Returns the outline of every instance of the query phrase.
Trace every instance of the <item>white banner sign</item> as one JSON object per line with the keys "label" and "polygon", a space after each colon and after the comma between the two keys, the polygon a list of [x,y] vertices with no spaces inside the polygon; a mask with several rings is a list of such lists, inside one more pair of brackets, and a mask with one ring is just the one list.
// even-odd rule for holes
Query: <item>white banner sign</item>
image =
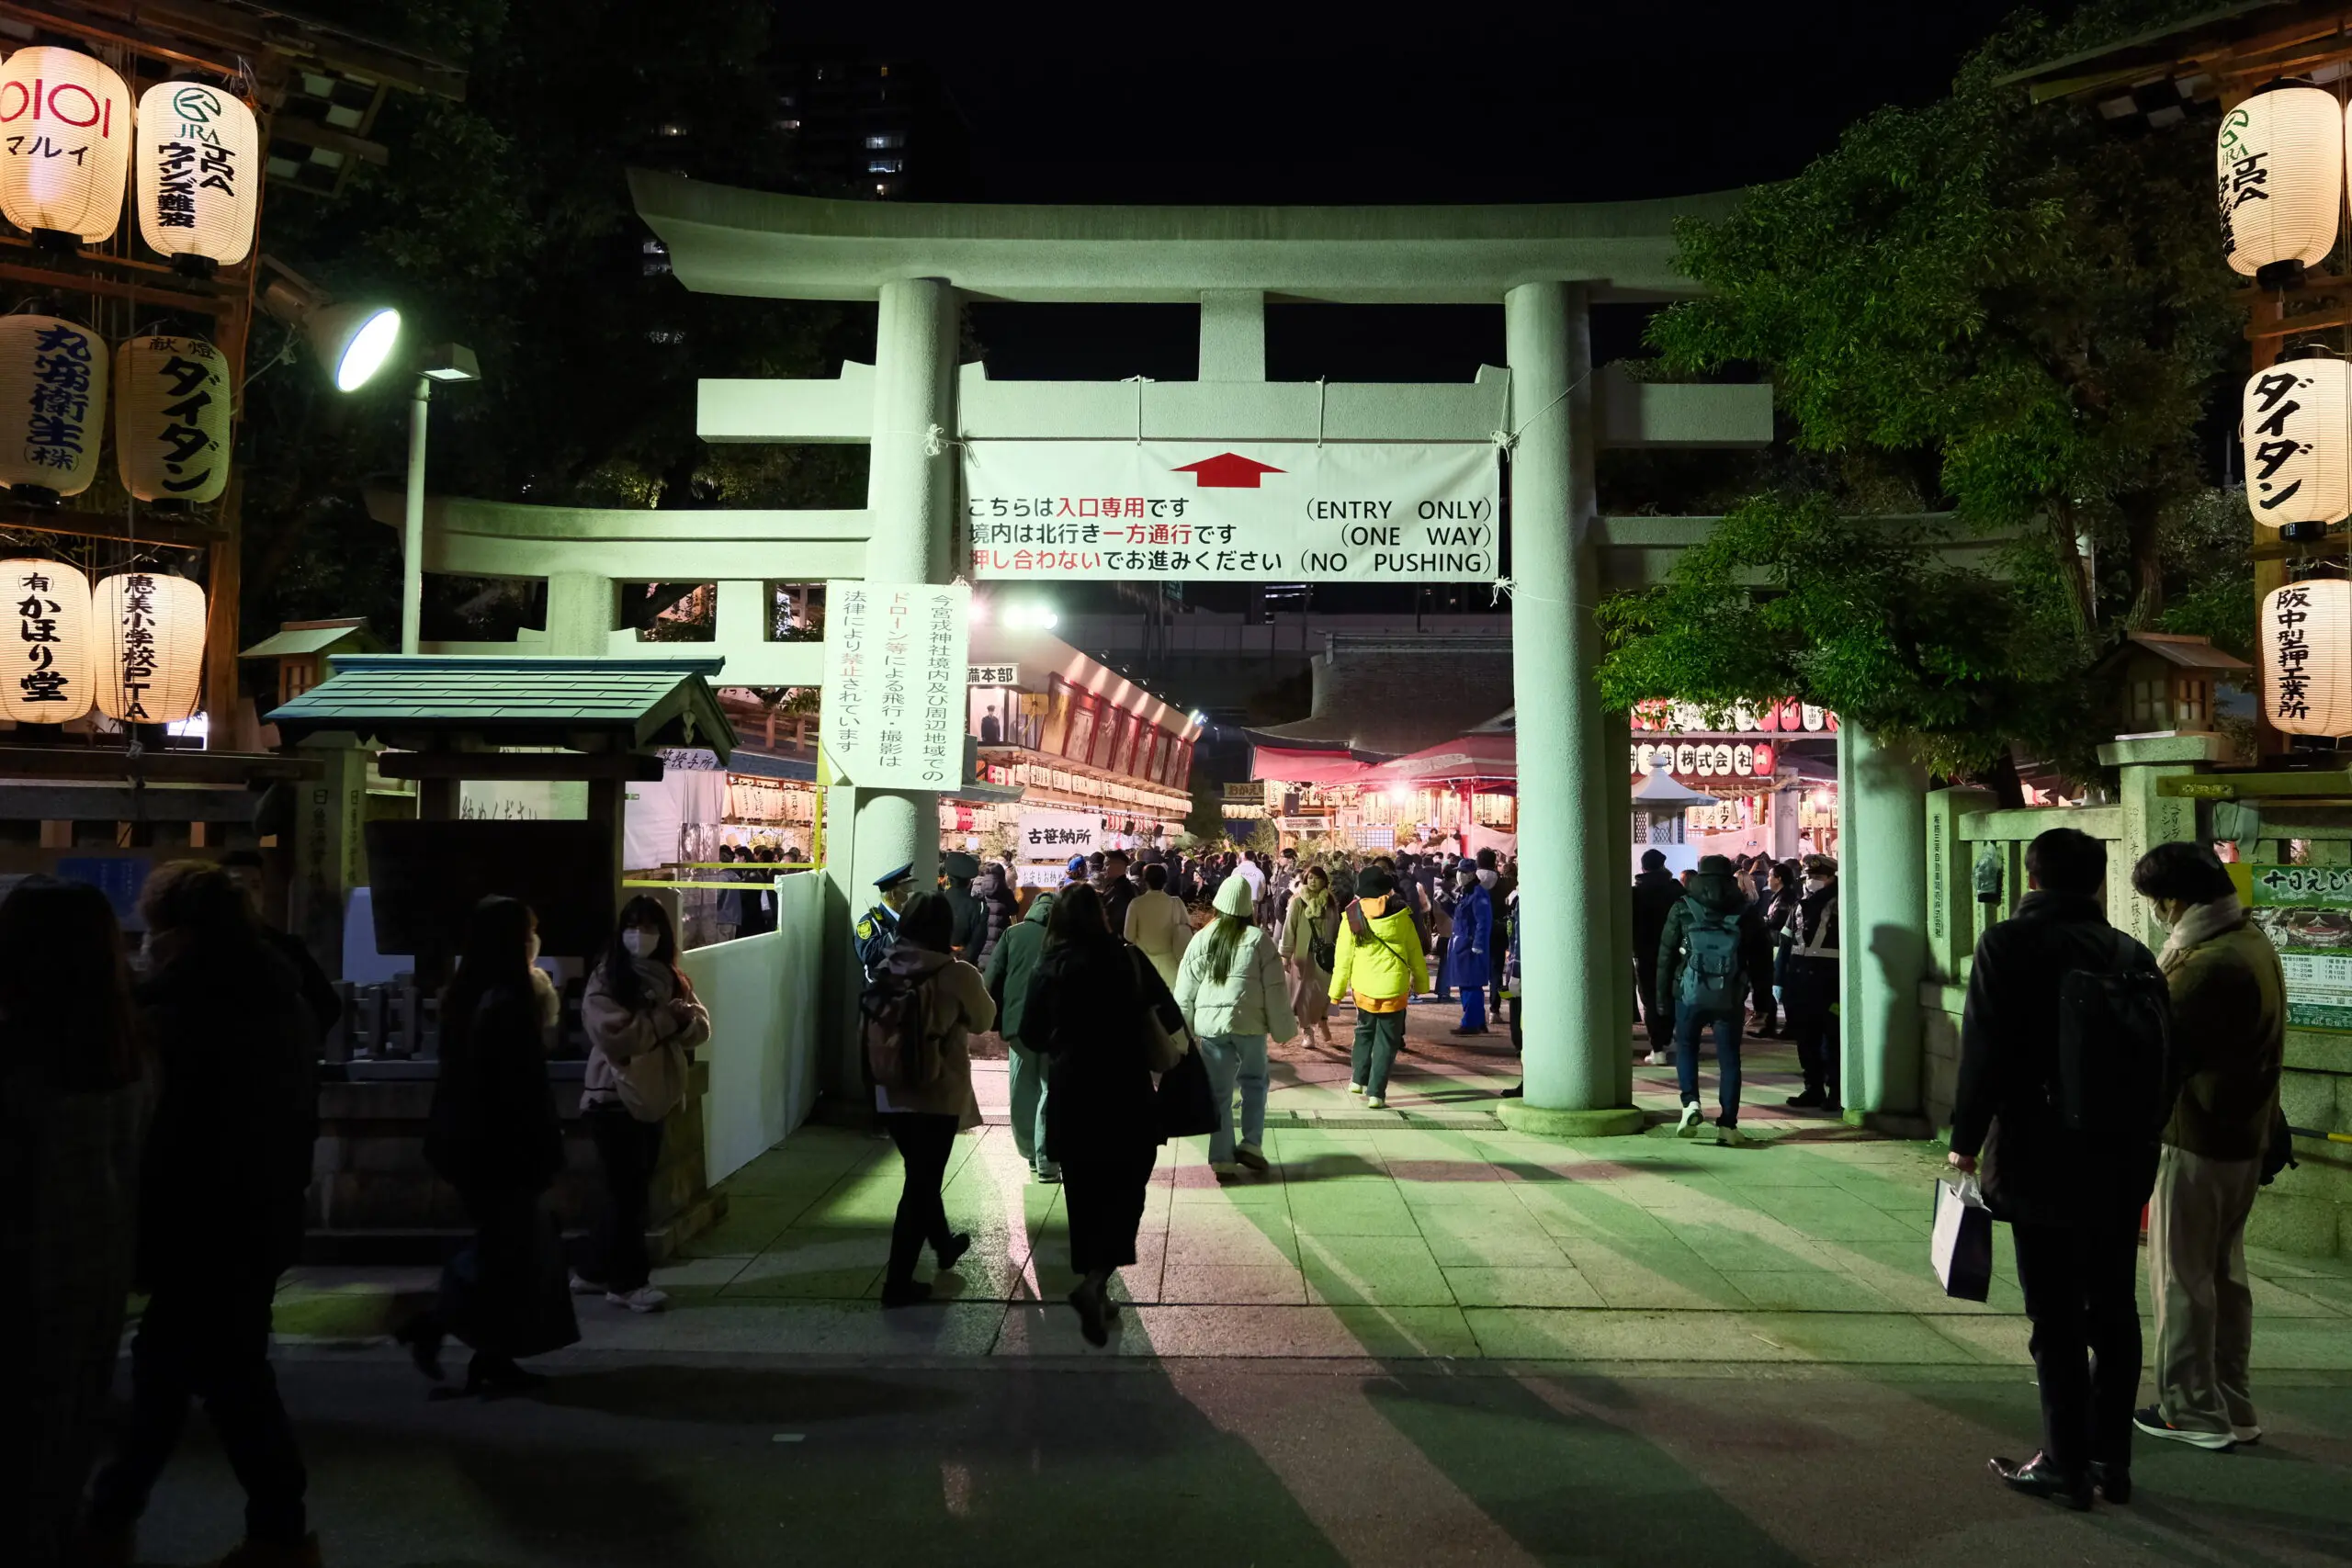
{"label": "white banner sign", "polygon": [[1102,845],[1103,831],[1099,817],[1088,814],[1044,810],[1029,810],[1021,812],[1017,820],[1015,849],[1017,858],[1028,861],[1067,861],[1072,854],[1091,854]]}
{"label": "white banner sign", "polygon": [[984,580],[1117,580],[1148,577],[1218,581],[1457,582],[1490,581],[1498,575],[1498,460],[1492,446],[1160,442],[976,440],[963,447],[973,578]]}
{"label": "white banner sign", "polygon": [[940,789],[958,784],[962,768],[966,697],[963,676],[968,658],[968,587],[842,581],[828,584],[822,713],[822,737],[833,768],[849,782],[868,788]]}

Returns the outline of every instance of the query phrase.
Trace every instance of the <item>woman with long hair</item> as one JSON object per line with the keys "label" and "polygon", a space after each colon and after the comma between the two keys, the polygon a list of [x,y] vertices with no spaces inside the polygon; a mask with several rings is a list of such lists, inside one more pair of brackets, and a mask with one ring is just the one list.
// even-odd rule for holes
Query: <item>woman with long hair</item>
{"label": "woman with long hair", "polygon": [[[1217,890],[1216,922],[1195,936],[1184,954],[1174,995],[1199,1043],[1220,1120],[1209,1141],[1208,1158],[1212,1172],[1221,1180],[1237,1175],[1239,1166],[1262,1173],[1270,1165],[1261,1150],[1268,1086],[1268,1038],[1285,1043],[1297,1033],[1276,943],[1252,920],[1253,904],[1250,884],[1237,874]],[[1242,1102],[1241,1138],[1236,1145],[1233,1102],[1238,1084]]]}
{"label": "woman with long hair", "polygon": [[1332,1046],[1329,1027],[1328,974],[1317,957],[1317,943],[1335,943],[1339,918],[1338,904],[1331,892],[1329,874],[1321,865],[1310,864],[1290,900],[1280,936],[1279,953],[1290,971],[1289,1001],[1294,1018],[1301,1027],[1311,1032],[1317,1044]]}
{"label": "woman with long hair", "polygon": [[1108,1280],[1118,1269],[1136,1262],[1136,1237],[1159,1143],[1148,1047],[1147,1011],[1157,1008],[1164,1028],[1181,1028],[1181,1013],[1151,965],[1106,928],[1100,895],[1081,883],[1060,892],[1047,923],[1046,949],[1031,981],[1023,1023],[1023,1040],[1050,1057],[1046,1118],[1047,1153],[1062,1168],[1073,1271],[1082,1277],[1069,1297],[1090,1343],[1107,1344]]}
{"label": "woman with long hair", "polygon": [[535,1386],[544,1380],[521,1369],[518,1359],[573,1344],[580,1337],[546,1193],[565,1164],[563,1143],[547,1068],[543,1034],[549,1021],[534,972],[538,944],[535,912],[518,899],[492,896],[479,902],[469,919],[456,972],[440,997],[441,1058],[424,1151],[430,1166],[458,1190],[476,1231],[469,1250],[445,1269],[438,1305],[401,1335],[421,1371],[438,1382],[440,1341],[451,1335],[473,1348],[465,1391],[493,1396]]}
{"label": "woman with long hair", "polygon": [[593,1233],[590,1270],[571,1276],[573,1294],[603,1293],[609,1303],[639,1313],[659,1311],[669,1298],[650,1284],[645,1237],[650,1182],[660,1157],[664,1118],[684,1100],[689,1052],[710,1038],[709,1014],[678,964],[674,931],[666,907],[641,894],[623,905],[609,945],[586,983],[581,1018],[591,1049],[584,1075],[581,1116],[597,1150],[605,1192]]}
{"label": "woman with long hair", "polygon": [[0,1426],[0,1562],[44,1568],[63,1561],[96,1451],[97,1427],[112,1381],[130,1282],[137,1213],[137,1166],[146,1096],[130,986],[120,933],[107,897],[92,886],[33,875],[17,884],[0,908],[0,1180],[10,1199],[0,1210],[0,1341],[11,1348],[0,1378],[0,1406],[16,1413]]}
{"label": "woman with long hair", "polygon": [[969,1234],[949,1229],[942,1187],[958,1132],[980,1124],[972,1083],[967,1035],[992,1028],[997,1008],[978,970],[952,955],[955,914],[944,895],[921,892],[899,913],[896,940],[867,998],[869,1029],[891,1035],[878,1042],[869,1037],[869,1066],[876,1066],[875,1045],[891,1053],[896,1071],[876,1074],[876,1104],[901,1156],[904,1172],[881,1298],[886,1309],[928,1301],[933,1288],[913,1278],[922,1247],[930,1244],[941,1273],[953,1270],[972,1242]]}

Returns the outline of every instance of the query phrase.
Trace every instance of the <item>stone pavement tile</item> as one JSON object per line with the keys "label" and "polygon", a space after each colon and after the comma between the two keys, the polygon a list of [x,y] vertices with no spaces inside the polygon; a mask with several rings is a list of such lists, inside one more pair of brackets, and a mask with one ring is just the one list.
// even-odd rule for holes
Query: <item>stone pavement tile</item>
{"label": "stone pavement tile", "polygon": [[1306,1303],[1306,1285],[1297,1264],[1208,1264],[1170,1262],[1163,1272],[1159,1299],[1168,1304],[1298,1305]]}
{"label": "stone pavement tile", "polygon": [[2256,1318],[2250,1364],[2256,1372],[2267,1370],[2328,1371],[2352,1371],[2352,1334],[2340,1320]]}
{"label": "stone pavement tile", "polygon": [[1253,1208],[1233,1212],[1194,1207],[1178,1211],[1168,1230],[1166,1246],[1171,1264],[1296,1264],[1299,1242],[1286,1211]]}
{"label": "stone pavement tile", "polygon": [[2250,1271],[2262,1277],[2278,1279],[2322,1279],[2352,1285],[2352,1258],[2308,1257],[2281,1253],[2264,1248],[2247,1247],[2246,1254]]}
{"label": "stone pavement tile", "polygon": [[1577,1237],[1611,1238],[1630,1242],[1672,1240],[1670,1227],[1648,1212],[1592,1189],[1578,1187],[1529,1187],[1519,1190],[1520,1202],[1537,1222],[1557,1238]]}
{"label": "stone pavement tile", "polygon": [[[1041,1301],[1049,1303],[1063,1303],[1080,1278],[1070,1268],[1067,1241],[1058,1241],[1030,1258],[1013,1298],[1016,1302]],[[1159,1300],[1166,1256],[1160,1239],[1147,1235],[1138,1236],[1137,1261],[1116,1271],[1111,1282],[1111,1294],[1116,1300],[1149,1303]]]}
{"label": "stone pavement tile", "polygon": [[1295,1187],[1313,1187],[1327,1190],[1360,1185],[1393,1185],[1394,1179],[1386,1165],[1370,1151],[1331,1148],[1301,1155],[1286,1149],[1275,1156],[1284,1183]]}
{"label": "stone pavement tile", "polygon": [[1831,1362],[1924,1365],[1973,1363],[1976,1356],[1910,1314],[1849,1312],[1764,1312],[1742,1314],[1737,1321],[1742,1332],[1799,1352],[1810,1359]]}
{"label": "stone pavement tile", "polygon": [[1828,1270],[1787,1270],[1750,1271],[1724,1268],[1722,1274],[1752,1305],[1763,1310],[1839,1312],[1861,1311],[1885,1313],[1899,1310],[1897,1303],[1850,1274]]}
{"label": "stone pavement tile", "polygon": [[1310,1301],[1326,1303],[1412,1306],[1453,1304],[1454,1298],[1443,1273],[1419,1238],[1309,1235],[1302,1236],[1300,1258]]}
{"label": "stone pavement tile", "polygon": [[673,1295],[716,1293],[732,1281],[752,1260],[749,1255],[733,1257],[701,1257],[655,1267],[651,1271],[651,1283]]}
{"label": "stone pavement tile", "polygon": [[1441,1159],[1389,1159],[1388,1171],[1408,1201],[1418,1206],[1433,1207],[1515,1201],[1511,1191],[1490,1164],[1449,1157]]}
{"label": "stone pavement tile", "polygon": [[887,1229],[823,1226],[786,1231],[774,1245],[751,1259],[724,1289],[721,1294],[741,1295],[858,1297],[878,1276],[888,1258],[888,1238]]}
{"label": "stone pavement tile", "polygon": [[814,1196],[784,1196],[773,1194],[738,1194],[729,1190],[727,1212],[716,1225],[686,1240],[682,1250],[690,1258],[752,1255],[764,1249],[815,1204]]}
{"label": "stone pavement tile", "polygon": [[657,1314],[582,1314],[581,1349],[668,1355],[678,1353],[776,1354],[855,1358],[976,1357],[989,1354],[1008,1309],[1001,1303],[954,1303],[886,1311],[867,1302],[745,1303],[731,1299],[691,1304]]}
{"label": "stone pavement tile", "polygon": [[2030,1347],[2031,1323],[2021,1315],[1976,1315],[1954,1314],[1920,1314],[1918,1319],[1986,1364],[2031,1368],[2032,1362]]}
{"label": "stone pavement tile", "polygon": [[1419,1228],[1411,1211],[1391,1187],[1341,1192],[1293,1187],[1288,1209],[1299,1233],[1324,1235],[1387,1235],[1419,1237]]}
{"label": "stone pavement tile", "polygon": [[1927,1223],[1911,1224],[1841,1190],[1805,1188],[1759,1190],[1757,1207],[1813,1239],[1830,1241],[1899,1241],[1927,1235]]}
{"label": "stone pavement tile", "polygon": [[1610,1307],[1622,1309],[1727,1310],[1747,1306],[1747,1298],[1696,1254],[1678,1244],[1645,1244],[1637,1247],[1564,1237],[1560,1247]]}
{"label": "stone pavement tile", "polygon": [[1463,1227],[1446,1223],[1452,1212],[1419,1211],[1421,1240],[1436,1262],[1444,1267],[1560,1266],[1566,1260],[1555,1240],[1529,1216],[1522,1216],[1515,1223],[1506,1223],[1498,1216],[1479,1215],[1476,1225]]}
{"label": "stone pavement tile", "polygon": [[1199,1207],[1224,1209],[1263,1207],[1284,1212],[1290,1200],[1286,1182],[1279,1179],[1265,1179],[1248,1176],[1225,1183],[1209,1180],[1175,1186],[1169,1199],[1177,1207],[1188,1209]]}
{"label": "stone pavement tile", "polygon": [[1580,1272],[1564,1262],[1560,1266],[1444,1267],[1443,1274],[1457,1303],[1464,1307],[1601,1308],[1607,1305]]}
{"label": "stone pavement tile", "polygon": [[[935,1258],[927,1247],[918,1259],[915,1279],[932,1284],[936,1300],[1007,1302],[1029,1293],[1023,1284],[1030,1267],[1026,1257],[1016,1258],[977,1240],[952,1273],[938,1272]],[[864,1293],[867,1299],[878,1299],[884,1281],[883,1274],[877,1273]]]}
{"label": "stone pavement tile", "polygon": [[1486,1358],[1503,1360],[1590,1359],[1616,1361],[1793,1362],[1816,1359],[1787,1342],[1767,1342],[1747,1328],[1741,1316],[1726,1313],[1517,1308],[1464,1308],[1464,1314]]}
{"label": "stone pavement tile", "polygon": [[1672,1224],[1669,1227],[1675,1237],[1710,1265],[1723,1271],[1823,1271],[1837,1269],[1837,1260],[1828,1244],[1816,1243],[1765,1216],[1756,1216],[1757,1225],[1721,1223],[1719,1217]]}
{"label": "stone pavement tile", "polygon": [[[2352,1314],[2352,1289],[2342,1282],[2312,1277],[2268,1279],[2256,1273],[2249,1281],[2257,1320],[2266,1317],[2342,1317]],[[2346,1331],[2352,1334],[2352,1325]]]}
{"label": "stone pavement tile", "polygon": [[1073,1313],[1065,1305],[1014,1309],[1005,1317],[995,1355],[1274,1358],[1278,1359],[1389,1358],[1403,1359],[1476,1358],[1479,1348],[1458,1310],[1452,1307],[1145,1306],[1128,1310],[1114,1325],[1112,1346],[1102,1351],[1084,1345]]}

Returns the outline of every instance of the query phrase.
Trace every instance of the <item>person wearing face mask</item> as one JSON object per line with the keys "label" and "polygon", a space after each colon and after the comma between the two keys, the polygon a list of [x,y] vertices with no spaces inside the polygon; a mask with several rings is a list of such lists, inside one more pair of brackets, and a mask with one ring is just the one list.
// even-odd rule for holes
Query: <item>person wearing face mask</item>
{"label": "person wearing face mask", "polygon": [[592,1235],[593,1263],[571,1278],[574,1294],[603,1293],[609,1303],[639,1313],[657,1311],[668,1303],[666,1294],[650,1284],[645,1236],[650,1183],[659,1158],[664,1118],[684,1100],[690,1051],[710,1037],[709,1015],[677,964],[674,935],[667,909],[654,898],[639,895],[624,905],[611,943],[586,984],[580,1014],[590,1046],[581,1105],[605,1178],[605,1201]]}
{"label": "person wearing face mask", "polygon": [[1833,858],[1818,853],[1804,856],[1802,895],[1782,914],[1788,941],[1782,970],[1782,998],[1804,1079],[1803,1090],[1785,1101],[1791,1107],[1836,1114],[1840,1111],[1838,1014],[1839,984],[1838,866]]}

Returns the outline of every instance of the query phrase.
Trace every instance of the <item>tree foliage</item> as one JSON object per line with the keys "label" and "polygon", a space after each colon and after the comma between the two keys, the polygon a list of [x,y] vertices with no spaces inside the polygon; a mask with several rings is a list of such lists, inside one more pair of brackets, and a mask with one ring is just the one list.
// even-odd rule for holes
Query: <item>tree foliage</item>
{"label": "tree foliage", "polygon": [[1879,110],[1791,181],[1752,192],[1736,214],[1681,232],[1682,265],[1709,292],[1655,317],[1649,333],[1669,373],[1707,375],[1758,367],[1771,378],[1792,458],[1658,590],[1606,606],[1608,694],[1621,702],[1658,694],[1722,702],[1796,689],[1874,730],[1909,740],[1947,772],[1993,767],[2016,739],[2078,772],[2089,769],[2095,703],[2085,671],[2120,630],[2163,625],[2168,599],[2180,599],[2202,627],[2230,628],[2251,581],[2221,578],[2235,558],[2195,521],[2211,505],[2199,438],[2232,351],[2233,285],[2211,229],[2210,136],[2198,125],[2127,137],[2074,104],[2034,105],[2003,73],[2177,17],[2180,4],[2108,0],[2057,28],[2025,14],[1967,61],[1950,96],[1924,107]]}

